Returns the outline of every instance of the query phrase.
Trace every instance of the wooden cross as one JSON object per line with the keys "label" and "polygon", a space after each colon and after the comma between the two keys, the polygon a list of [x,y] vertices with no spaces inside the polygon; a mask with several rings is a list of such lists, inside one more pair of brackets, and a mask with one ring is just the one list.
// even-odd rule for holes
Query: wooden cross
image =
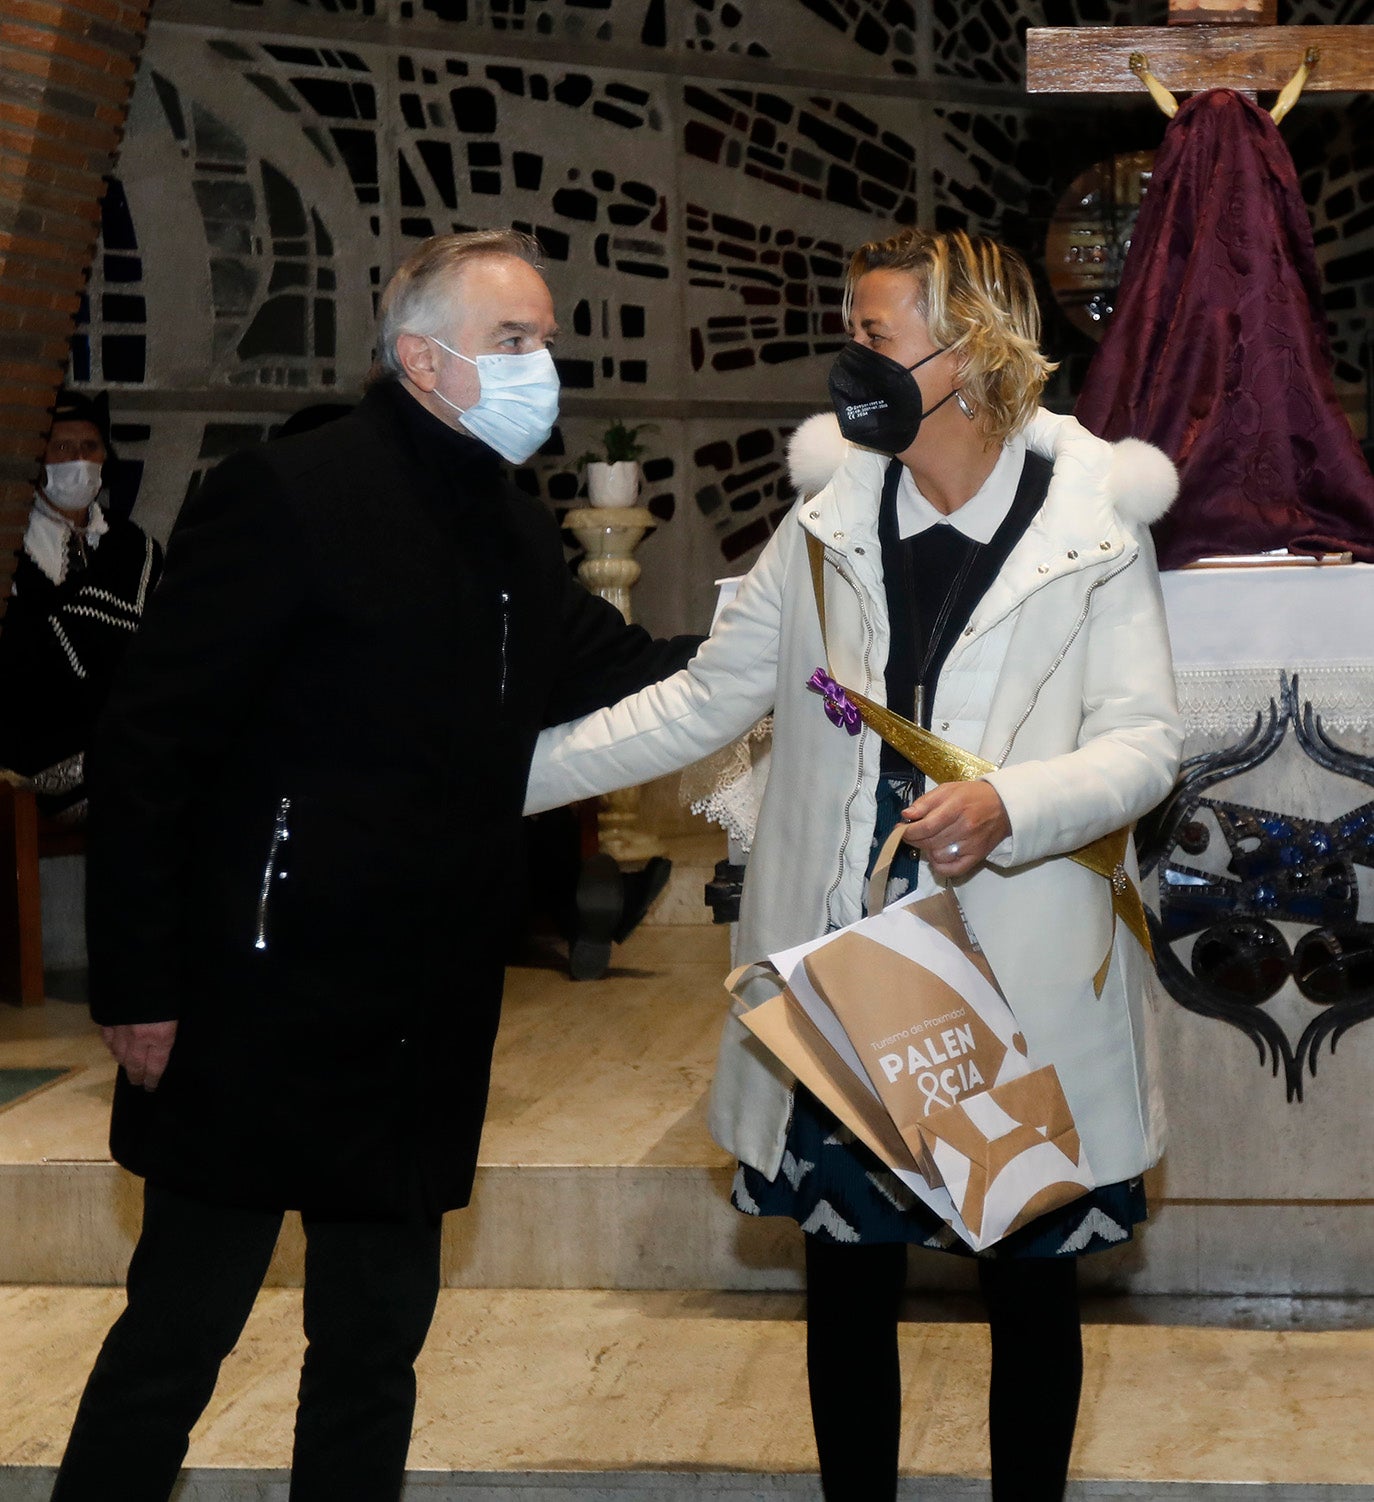
{"label": "wooden cross", "polygon": [[1354,92],[1374,90],[1374,25],[1276,26],[1277,0],[1169,0],[1168,26],[1031,28],[1027,34],[1027,92],[1104,93],[1134,92],[1148,73],[1169,91],[1188,93],[1221,87],[1249,93],[1281,91],[1301,70],[1317,44],[1320,61],[1305,82],[1309,90]]}

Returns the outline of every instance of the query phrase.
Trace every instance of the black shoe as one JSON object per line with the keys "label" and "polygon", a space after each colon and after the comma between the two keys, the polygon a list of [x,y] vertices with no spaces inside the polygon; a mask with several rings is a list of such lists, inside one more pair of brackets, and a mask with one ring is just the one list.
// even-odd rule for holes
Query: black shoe
{"label": "black shoe", "polygon": [[569,943],[569,973],[574,980],[597,979],[604,975],[609,965],[612,938],[618,935],[624,904],[624,878],[617,862],[609,854],[597,853],[582,863],[576,886],[573,928]]}

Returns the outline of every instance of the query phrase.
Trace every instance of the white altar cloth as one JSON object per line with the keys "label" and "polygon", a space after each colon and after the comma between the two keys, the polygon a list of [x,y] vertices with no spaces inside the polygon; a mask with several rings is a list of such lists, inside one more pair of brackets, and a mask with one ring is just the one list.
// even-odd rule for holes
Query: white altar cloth
{"label": "white altar cloth", "polygon": [[[1203,1015],[1177,994],[1156,1013],[1170,1147],[1152,1183],[1152,1225],[1129,1281],[1137,1289],[1252,1294],[1369,1295],[1374,1289],[1368,1251],[1374,1231],[1374,1115],[1367,1104],[1374,1061],[1374,1023],[1352,1009],[1336,1050],[1325,1041],[1315,1055],[1304,1055],[1300,1043],[1323,1008],[1301,994],[1291,974],[1261,1008],[1297,1055],[1301,1098],[1290,1098],[1284,1070],[1261,1058],[1241,1016]],[[1199,758],[1240,742],[1280,696],[1282,677],[1297,678],[1296,714],[1309,702],[1324,731],[1354,758],[1374,753],[1374,565],[1288,566],[1176,570],[1162,575],[1188,758]],[[1364,778],[1325,769],[1305,751],[1291,718],[1278,748],[1260,763],[1206,787],[1207,798],[1299,819],[1336,821],[1371,797]],[[1290,914],[1272,920],[1292,952],[1323,920]],[[1362,923],[1374,918],[1374,869],[1360,860],[1354,867]],[[1179,964],[1192,971],[1192,936],[1170,945]],[[1212,870],[1229,870],[1226,849],[1193,858]],[[1144,882],[1146,903],[1158,912],[1157,869]],[[1193,813],[1218,836],[1213,814]]]}
{"label": "white altar cloth", "polygon": [[1301,698],[1311,701],[1329,731],[1368,731],[1374,718],[1374,565],[1215,568],[1166,572],[1162,577],[1181,709],[1189,734],[1232,737],[1250,730],[1256,711],[1278,692],[1280,671],[1299,675]]}
{"label": "white altar cloth", "polygon": [[[1374,735],[1374,564],[1324,566],[1283,565],[1168,571],[1161,578],[1173,650],[1177,690],[1191,754],[1203,748],[1196,740],[1235,740],[1253,729],[1256,714],[1279,694],[1281,674],[1298,675],[1301,700],[1311,702],[1327,732],[1360,737],[1358,749],[1366,752]],[[724,827],[745,850],[749,848],[767,773],[768,721],[749,736],[693,769],[686,777],[682,801]],[[716,615],[733,596],[740,580],[722,579]]]}

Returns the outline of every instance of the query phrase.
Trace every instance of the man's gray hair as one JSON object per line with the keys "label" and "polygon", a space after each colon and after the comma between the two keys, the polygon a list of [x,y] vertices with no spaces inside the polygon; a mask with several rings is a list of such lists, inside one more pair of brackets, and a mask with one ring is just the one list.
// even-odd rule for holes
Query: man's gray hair
{"label": "man's gray hair", "polygon": [[403,376],[404,372],[396,353],[396,336],[405,332],[428,334],[437,332],[452,315],[453,283],[460,270],[473,259],[491,256],[513,256],[543,273],[542,248],[533,236],[512,228],[496,228],[437,236],[428,239],[399,266],[381,296],[378,313],[378,339],[374,375],[379,378]]}

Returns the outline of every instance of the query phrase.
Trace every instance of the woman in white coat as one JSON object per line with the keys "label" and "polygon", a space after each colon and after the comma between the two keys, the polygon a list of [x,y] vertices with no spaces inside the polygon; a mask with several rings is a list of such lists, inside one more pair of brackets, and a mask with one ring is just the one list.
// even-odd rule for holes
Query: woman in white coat
{"label": "woman in white coat", "polygon": [[[1035,405],[1047,375],[1032,284],[1022,260],[988,240],[908,229],[854,254],[845,299],[851,337],[830,374],[834,419],[814,419],[799,431],[790,455],[802,500],[780,528],[693,662],[677,675],[585,720],[544,733],[530,783],[530,810],[655,777],[710,753],[774,710],[772,762],[745,878],[736,959],[753,960],[858,919],[875,846],[899,820],[905,824],[897,890],[951,883],[1036,1058],[1055,1063],[1100,1188],[1019,1230],[978,1261],[994,1339],[990,1423],[995,1502],[1058,1502],[1066,1481],[1082,1372],[1075,1258],[1127,1239],[1146,1213],[1140,1175],[1159,1157],[1162,1133],[1148,1046],[1148,959],[1125,925],[1114,923],[1110,882],[1060,856],[1139,818],[1171,789],[1182,745],[1162,600],[1146,524],[1166,509],[1177,487],[1170,461],[1144,443],[1107,444]],[[806,1234],[810,1397],[826,1498],[884,1502],[895,1495],[900,1408],[896,1324],[909,1244],[958,1250],[953,1235],[730,1018],[710,1101],[712,1133],[741,1160],[732,1200],[745,1213],[791,1215]],[[827,651],[834,678],[996,765],[983,779],[925,787],[920,774],[867,729],[853,737],[831,723],[808,681]],[[808,562],[807,535],[824,545],[825,645]]]}

